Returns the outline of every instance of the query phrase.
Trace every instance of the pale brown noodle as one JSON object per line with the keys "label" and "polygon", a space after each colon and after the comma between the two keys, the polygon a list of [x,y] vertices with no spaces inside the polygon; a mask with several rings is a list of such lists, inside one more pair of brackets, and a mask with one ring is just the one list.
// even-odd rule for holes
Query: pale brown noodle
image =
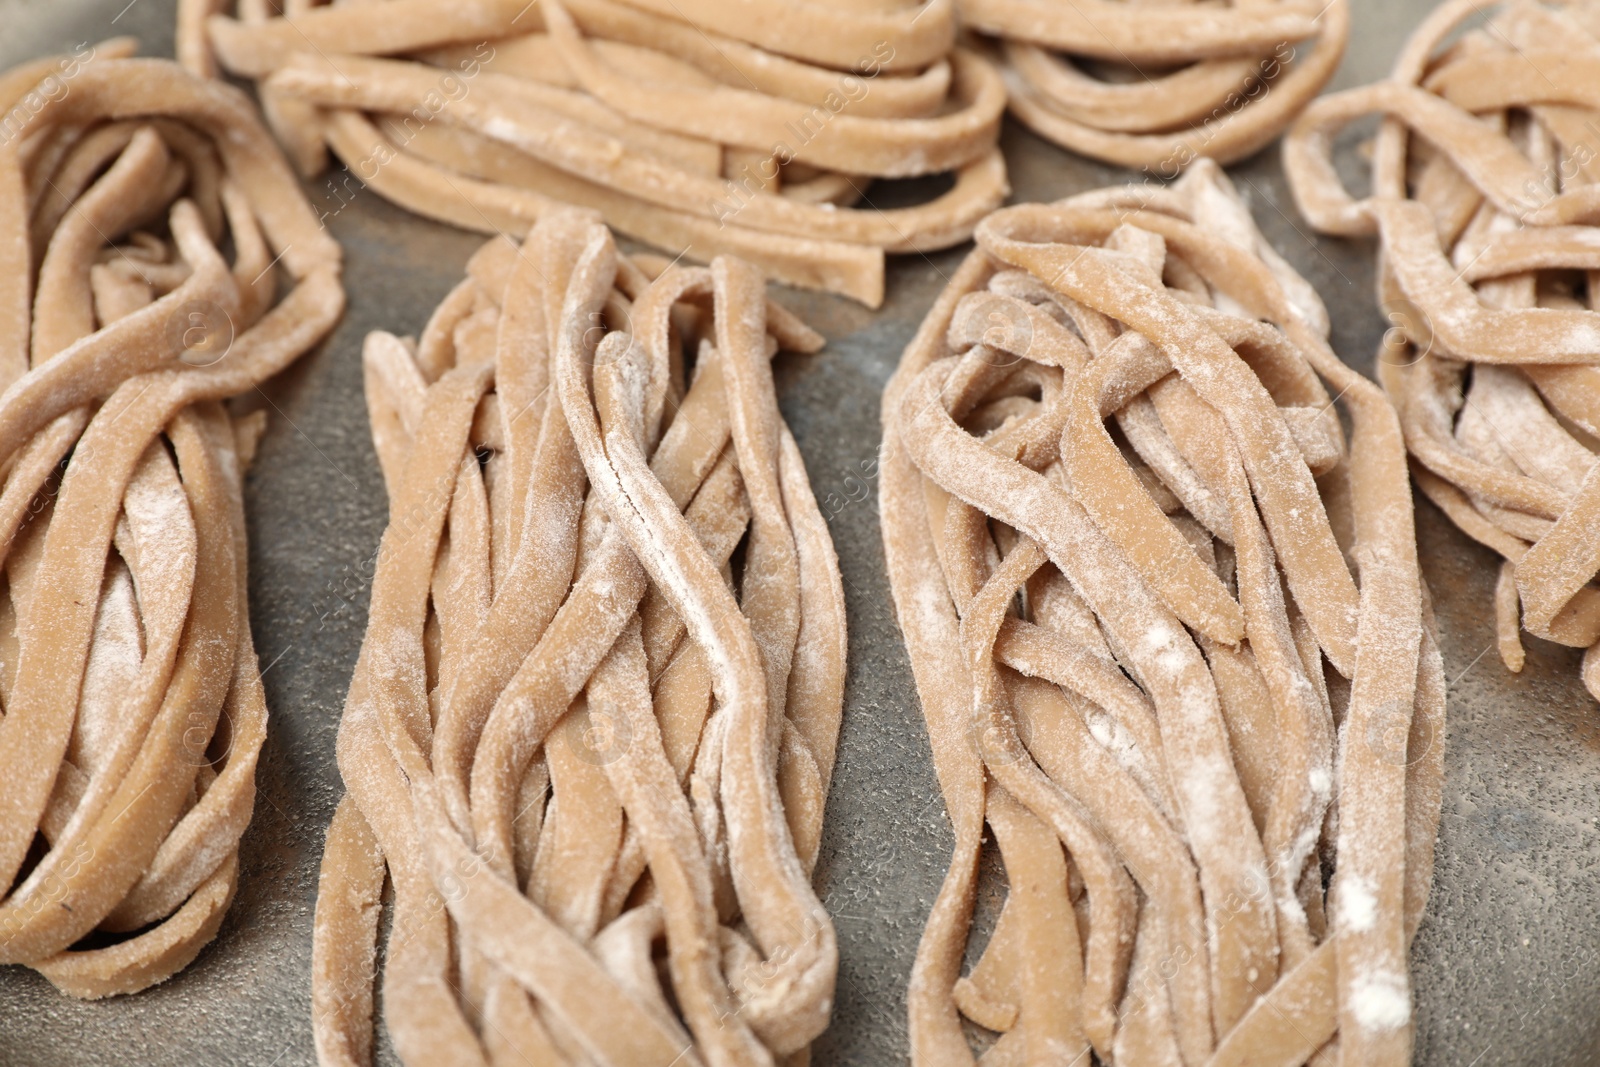
{"label": "pale brown noodle", "polygon": [[[1007,194],[1005,166],[996,144],[1007,93],[993,65],[956,45],[952,0],[884,0],[865,6],[817,0],[401,0],[323,6],[290,0],[276,17],[263,0],[240,0],[236,19],[213,14],[212,0],[183,0],[179,16],[179,50],[258,81],[267,118],[308,177],[324,168],[330,146],[350,172],[329,181],[329,213],[366,186],[416,212],[469,229],[519,236],[556,205],[571,204],[597,209],[618,232],[697,261],[736,254],[787,283],[837,292],[876,307],[883,299],[884,252],[924,252],[960,243]],[[954,187],[921,205],[880,210],[868,188],[872,180],[953,173]]]}
{"label": "pale brown noodle", "polygon": [[384,1020],[401,1059],[413,1064],[800,1064],[830,1016],[837,959],[833,927],[811,886],[842,710],[846,623],[838,564],[797,448],[777,409],[770,360],[778,349],[813,352],[823,339],[766,298],[759,270],[721,256],[707,270],[620,255],[595,215],[568,210],[547,213],[520,247],[497,237],[477,253],[418,341],[373,332],[363,354],[373,435],[389,491],[391,520],[376,558],[370,620],[339,733],[339,764],[349,790],[329,829],[316,911],[313,992],[316,1045],[323,1065],[371,1063],[374,965],[385,873],[395,889],[383,980]]}
{"label": "pale brown noodle", "polygon": [[[923,324],[886,392],[880,504],[892,587],[955,836],[955,856],[922,938],[908,993],[913,1063],[972,1064],[961,1019],[999,1033],[983,1064],[1114,1063],[1268,1065],[1409,1062],[1411,1026],[1407,952],[1429,890],[1440,797],[1445,683],[1417,561],[1404,448],[1397,419],[1378,387],[1347,368],[1327,346],[1327,317],[1313,289],[1268,247],[1219,167],[1201,160],[1173,187],[1120,187],[997,212],[978,227],[975,249]],[[962,975],[985,823],[994,829],[1010,887],[980,962]],[[1334,402],[1351,420],[1348,444]]]}
{"label": "pale brown noodle", "polygon": [[[1379,298],[1391,324],[1378,354],[1382,381],[1401,418],[1420,488],[1467,534],[1505,557],[1494,598],[1499,649],[1506,666],[1517,672],[1525,662],[1519,631],[1586,651],[1582,674],[1589,691],[1600,699],[1600,492],[1600,312],[1600,12],[1594,2],[1551,7],[1528,3],[1502,7],[1483,27],[1462,30],[1483,13],[1471,0],[1455,0],[1438,8],[1410,37],[1389,80],[1322,99],[1308,111],[1285,143],[1285,166],[1303,213],[1320,230],[1379,236]],[[1348,122],[1373,112],[1384,116],[1373,159],[1371,196],[1355,201],[1342,187],[1331,160],[1332,139]]]}
{"label": "pale brown noodle", "polygon": [[1012,112],[1035,132],[1070,150],[1111,163],[1148,169],[1170,179],[1197,156],[1228,164],[1255,153],[1280,134],[1332,77],[1345,51],[1350,17],[1346,0],[1310,4],[1287,0],[1247,0],[1221,5],[1194,3],[1129,3],[1116,0],[959,0],[960,17],[972,28],[997,39]]}
{"label": "pale brown noodle", "polygon": [[[216,933],[238,883],[240,838],[250,820],[267,714],[248,617],[242,480],[265,424],[262,413],[233,413],[224,402],[277,373],[327,334],[343,309],[339,248],[319,227],[287,164],[242,93],[162,60],[129,59],[133,42],[116,39],[69,57],[49,57],[0,76],[0,359],[0,549],[5,581],[0,600],[0,854],[0,962],[32,966],[67,994],[90,998],[143,990],[186,966]],[[293,285],[278,296],[278,263]]]}

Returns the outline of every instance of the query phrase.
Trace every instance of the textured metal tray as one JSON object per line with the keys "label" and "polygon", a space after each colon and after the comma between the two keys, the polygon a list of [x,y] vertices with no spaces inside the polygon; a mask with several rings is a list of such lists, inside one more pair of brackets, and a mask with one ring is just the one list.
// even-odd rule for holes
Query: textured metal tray
{"label": "textured metal tray", "polygon": [[[370,328],[416,334],[482,238],[415,218],[363,191],[328,223],[345,247],[350,308],[330,341],[263,390],[272,423],[248,482],[252,616],[272,715],[254,820],[244,840],[241,890],[217,939],[190,968],[157,989],[101,1003],[72,1002],[25,968],[0,968],[0,1065],[237,1064],[286,1067],[314,1063],[309,1014],[311,927],[322,834],[342,789],[334,761],[335,730],[364,625],[370,564],[385,521],[386,501],[362,403],[359,344]],[[1437,608],[1450,691],[1444,808],[1433,897],[1414,951],[1419,1065],[1600,1063],[1600,826],[1600,710],[1577,682],[1578,654],[1531,639],[1524,673],[1510,676],[1492,649],[1493,559],[1424,502],[1417,507],[1423,562]],[[960,257],[960,251],[893,262],[885,308],[875,313],[838,299],[783,290],[778,297],[830,337],[820,356],[782,360],[780,394],[838,546],[850,610],[850,667],[843,735],[817,879],[839,931],[841,963],[835,1021],[815,1048],[818,1067],[905,1062],[904,990],[921,928],[947,863],[950,837],[884,574],[873,478],[880,391],[917,323]],[[1373,303],[1370,244],[1314,238],[1293,210],[1273,148],[1231,171],[1270,240],[1315,284],[1332,310],[1336,350],[1366,372],[1385,323]],[[171,0],[0,0],[0,66],[126,32],[141,37],[146,55],[171,55]],[[1082,161],[1009,124],[1004,138],[1017,200],[1047,200],[1130,177],[1128,173]],[[1355,0],[1354,37],[1335,87],[1361,84],[1385,73],[1403,37],[1429,6],[1419,0]],[[1004,891],[997,871],[988,872],[979,912],[991,912]],[[326,186],[307,187],[320,211],[343,205]],[[396,1062],[380,1032],[380,1063]]]}

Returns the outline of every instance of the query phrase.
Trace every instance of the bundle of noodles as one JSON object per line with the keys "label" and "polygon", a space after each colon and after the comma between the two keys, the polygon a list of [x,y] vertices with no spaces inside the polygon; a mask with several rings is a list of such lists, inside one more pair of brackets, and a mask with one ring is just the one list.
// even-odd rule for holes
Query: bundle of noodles
{"label": "bundle of noodles", "polygon": [[[909,990],[914,1063],[971,1064],[959,1016],[1002,1034],[985,1063],[1064,1063],[1087,1052],[1119,1064],[1406,1064],[1411,1036],[1407,951],[1427,898],[1438,811],[1445,686],[1415,552],[1403,441],[1382,391],[1341,363],[1324,340],[1328,320],[1313,290],[1270,250],[1217,165],[1204,160],[1171,188],[1109,188],[1053,204],[1008,207],[977,227],[977,248],[926,319],[885,395],[881,507],[892,586],[955,835],[955,857],[922,939]],[[980,962],[961,977],[985,820],[994,829],[1011,889]],[[1354,428],[1348,448],[1332,400],[1341,400]]]}
{"label": "bundle of noodles", "polygon": [[998,38],[1012,113],[1037,133],[1063,147],[1106,162],[1156,170],[1170,179],[1197,156],[1228,163],[1250,156],[1278,135],[1328,82],[1342,58],[1349,32],[1347,0],[1311,4],[1285,0],[1219,6],[1195,3],[1133,4],[1111,0],[958,0],[962,19],[974,29]]}
{"label": "bundle of noodles", "polygon": [[[307,175],[322,169],[329,145],[349,170],[332,204],[367,186],[413,211],[469,229],[520,235],[557,203],[593,207],[620,233],[702,262],[720,254],[740,255],[780,281],[882,303],[884,252],[924,252],[960,243],[1007,192],[1004,162],[996,145],[1006,90],[992,65],[955,46],[952,0],[880,0],[864,11],[808,0],[400,0],[318,7],[305,0],[285,0],[285,15],[270,18],[265,0],[240,0],[239,20],[211,15],[211,0],[187,0],[180,6],[179,51],[209,63],[210,48],[227,71],[259,79],[264,112]],[[955,186],[924,204],[879,210],[867,188],[871,180],[950,173]]]}
{"label": "bundle of noodles", "polygon": [[797,449],[777,410],[770,360],[776,350],[815,351],[822,338],[766,299],[759,270],[722,256],[708,270],[619,255],[605,226],[584,213],[550,212],[519,249],[501,237],[486,245],[416,344],[377,332],[364,354],[374,436],[392,506],[376,564],[370,621],[340,730],[339,763],[349,790],[329,830],[316,912],[313,1025],[323,1064],[370,1063],[375,943],[386,867],[395,893],[384,975],[385,1024],[406,1063],[796,1064],[829,1018],[837,958],[833,927],[810,886],[842,709],[845,621],[837,561]]}
{"label": "bundle of noodles", "polygon": [[[1519,672],[1525,659],[1519,631],[1586,651],[1582,670],[1586,687],[1600,699],[1600,535],[1600,480],[1594,460],[1600,445],[1600,211],[1600,5],[1586,2],[1552,9],[1532,2],[1507,5],[1481,28],[1457,32],[1482,11],[1472,0],[1455,0],[1438,8],[1406,44],[1390,80],[1324,98],[1308,111],[1285,144],[1285,166],[1302,213],[1324,232],[1379,235],[1379,298],[1392,324],[1378,353],[1382,382],[1399,411],[1420,487],[1465,533],[1504,556],[1494,600],[1499,651],[1508,669]],[[1373,154],[1371,196],[1357,202],[1346,193],[1331,163],[1332,136],[1350,121],[1373,112],[1385,116]]]}
{"label": "bundle of noodles", "polygon": [[[30,965],[68,994],[91,998],[138,991],[184,968],[216,933],[238,883],[238,842],[252,815],[255,769],[267,715],[247,613],[242,478],[264,424],[260,414],[235,418],[222,403],[281,370],[326,334],[342,310],[339,249],[319,228],[291,170],[242,93],[163,61],[130,59],[131,43],[123,39],[0,74],[0,105],[7,117],[0,153],[0,550],[4,576],[0,608],[0,962]],[[277,300],[275,266],[282,263],[295,284]]]}

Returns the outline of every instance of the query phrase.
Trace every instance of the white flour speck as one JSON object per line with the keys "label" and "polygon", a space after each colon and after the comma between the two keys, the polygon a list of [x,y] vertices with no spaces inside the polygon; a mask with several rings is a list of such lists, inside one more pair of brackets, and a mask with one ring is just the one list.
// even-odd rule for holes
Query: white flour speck
{"label": "white flour speck", "polygon": [[1351,991],[1350,1006],[1359,1025],[1371,1031],[1387,1031],[1397,1029],[1409,1021],[1411,1014],[1409,990],[1404,977],[1390,973],[1379,972],[1357,978]]}
{"label": "white flour speck", "polygon": [[1366,880],[1356,876],[1351,876],[1342,880],[1339,892],[1340,898],[1340,916],[1345,929],[1358,933],[1371,930],[1377,919],[1377,901],[1371,887]]}

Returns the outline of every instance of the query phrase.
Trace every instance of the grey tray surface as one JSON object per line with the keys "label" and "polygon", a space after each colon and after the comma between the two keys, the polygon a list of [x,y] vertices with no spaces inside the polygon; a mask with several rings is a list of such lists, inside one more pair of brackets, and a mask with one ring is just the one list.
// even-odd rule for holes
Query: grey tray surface
{"label": "grey tray surface", "polygon": [[[349,309],[330,340],[260,392],[271,423],[248,483],[252,618],[272,715],[254,820],[243,842],[242,886],[219,936],[185,972],[146,993],[97,1003],[70,1001],[26,968],[0,968],[0,1066],[241,1064],[288,1067],[315,1063],[309,1016],[311,929],[322,835],[342,788],[334,761],[334,735],[364,626],[372,559],[387,516],[384,488],[368,436],[358,350],[369,329],[416,334],[482,238],[411,216],[366,190],[346,204],[320,179],[306,189],[346,251]],[[1600,710],[1578,683],[1576,652],[1530,639],[1526,670],[1511,676],[1494,653],[1491,600],[1496,560],[1420,501],[1417,526],[1450,681],[1444,810],[1433,896],[1413,953],[1417,1019],[1416,1063],[1432,1066],[1600,1064],[1600,803]],[[848,596],[851,653],[842,741],[817,881],[838,927],[841,959],[836,1011],[812,1061],[822,1067],[905,1063],[904,990],[922,925],[946,866],[951,839],[885,577],[873,480],[880,391],[921,318],[963,252],[893,260],[885,306],[876,313],[839,299],[781,289],[777,297],[829,336],[822,354],[781,360],[780,395],[836,541]],[[1371,244],[1314,237],[1293,208],[1274,147],[1230,170],[1268,238],[1320,290],[1332,313],[1337,352],[1366,373],[1385,323],[1373,301]],[[172,54],[171,0],[0,0],[0,66],[124,33],[140,37],[146,55]],[[1075,158],[1008,122],[1004,140],[1016,200],[1044,201],[1139,176]],[[1354,0],[1354,35],[1334,88],[1362,84],[1385,74],[1404,36],[1430,6],[1422,0]],[[990,915],[1003,894],[1003,879],[988,870],[979,910]],[[379,1062],[396,1062],[380,1030]]]}

